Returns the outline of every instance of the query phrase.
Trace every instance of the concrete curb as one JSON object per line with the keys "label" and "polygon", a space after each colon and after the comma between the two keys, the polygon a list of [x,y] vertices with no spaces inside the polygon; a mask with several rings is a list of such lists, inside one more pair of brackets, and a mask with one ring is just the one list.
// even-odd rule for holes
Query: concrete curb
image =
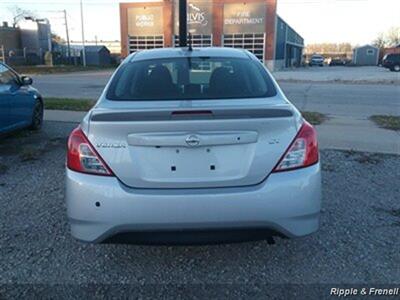
{"label": "concrete curb", "polygon": [[56,110],[45,110],[44,115],[44,120],[47,121],[68,122],[73,122],[80,123],[86,114],[87,112],[76,111]]}
{"label": "concrete curb", "polygon": [[400,155],[400,132],[379,128],[374,123],[367,119],[356,119],[345,117],[340,117],[336,116],[332,117],[322,124],[316,127],[318,134],[321,149],[329,149],[352,150],[366,152],[394,154]]}

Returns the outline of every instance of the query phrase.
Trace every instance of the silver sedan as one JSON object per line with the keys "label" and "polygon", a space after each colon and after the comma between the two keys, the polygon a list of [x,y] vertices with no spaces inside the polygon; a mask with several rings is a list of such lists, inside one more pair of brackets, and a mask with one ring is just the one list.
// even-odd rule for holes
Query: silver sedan
{"label": "silver sedan", "polygon": [[271,240],[271,236],[299,237],[314,233],[319,227],[321,188],[319,155],[315,129],[303,119],[298,111],[286,98],[272,76],[259,60],[248,51],[224,48],[208,48],[196,49],[174,48],[140,51],[127,57],[112,77],[94,108],[88,113],[78,128],[71,133],[68,143],[66,175],[66,199],[69,219],[73,236],[82,241],[97,243],[103,242],[156,243],[203,243],[266,239]]}

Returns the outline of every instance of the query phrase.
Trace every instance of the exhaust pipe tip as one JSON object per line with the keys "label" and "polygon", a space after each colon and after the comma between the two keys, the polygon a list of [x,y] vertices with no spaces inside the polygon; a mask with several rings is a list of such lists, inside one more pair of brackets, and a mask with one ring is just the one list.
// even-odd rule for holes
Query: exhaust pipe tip
{"label": "exhaust pipe tip", "polygon": [[276,243],[274,238],[271,236],[269,237],[267,237],[267,243],[270,245],[274,245]]}

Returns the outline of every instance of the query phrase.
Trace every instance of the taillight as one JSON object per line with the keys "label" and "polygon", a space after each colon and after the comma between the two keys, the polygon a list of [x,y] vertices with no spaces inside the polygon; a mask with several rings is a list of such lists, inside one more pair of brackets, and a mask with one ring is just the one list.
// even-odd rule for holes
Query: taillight
{"label": "taillight", "polygon": [[112,172],[93,147],[90,143],[80,127],[74,129],[70,135],[68,141],[67,164],[68,168],[74,171],[85,173],[107,176],[113,176]]}
{"label": "taillight", "polygon": [[289,147],[288,149],[272,172],[279,172],[291,170],[305,167],[310,166],[318,162],[319,156],[317,138],[316,130],[307,122],[305,120],[302,126],[296,137]]}

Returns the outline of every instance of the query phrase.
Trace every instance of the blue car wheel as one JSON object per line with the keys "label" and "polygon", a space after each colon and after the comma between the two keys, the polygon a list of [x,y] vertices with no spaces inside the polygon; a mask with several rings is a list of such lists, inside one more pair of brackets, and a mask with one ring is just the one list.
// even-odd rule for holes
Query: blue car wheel
{"label": "blue car wheel", "polygon": [[32,118],[31,130],[38,130],[42,127],[43,119],[43,104],[41,101],[37,101],[34,108]]}

